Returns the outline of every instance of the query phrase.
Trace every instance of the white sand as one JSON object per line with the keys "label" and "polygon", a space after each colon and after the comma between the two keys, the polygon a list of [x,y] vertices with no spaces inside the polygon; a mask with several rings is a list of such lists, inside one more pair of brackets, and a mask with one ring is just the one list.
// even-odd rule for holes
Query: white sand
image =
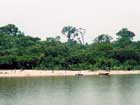
{"label": "white sand", "polygon": [[[44,71],[46,70],[22,70],[24,71],[20,70],[0,70],[0,77],[34,77],[49,76],[74,76],[78,74],[87,75],[99,75],[99,73],[106,73],[107,71],[100,70],[98,71],[92,71],[86,70],[84,71],[85,70],[79,71],[70,71],[66,70],[68,71],[62,70],[57,71],[59,70],[57,70],[53,71],[49,70]],[[137,70],[133,71],[135,70],[129,71],[122,71],[124,70],[119,71],[115,70],[111,70],[109,73],[111,74],[109,75],[120,75],[135,74],[140,74],[140,71],[139,70],[135,71]]]}

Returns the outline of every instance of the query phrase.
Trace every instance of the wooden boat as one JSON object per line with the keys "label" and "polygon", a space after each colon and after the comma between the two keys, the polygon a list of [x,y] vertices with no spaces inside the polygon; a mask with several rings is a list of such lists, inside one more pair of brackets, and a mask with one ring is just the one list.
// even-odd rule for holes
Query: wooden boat
{"label": "wooden boat", "polygon": [[101,72],[97,75],[110,75],[110,73],[108,72]]}

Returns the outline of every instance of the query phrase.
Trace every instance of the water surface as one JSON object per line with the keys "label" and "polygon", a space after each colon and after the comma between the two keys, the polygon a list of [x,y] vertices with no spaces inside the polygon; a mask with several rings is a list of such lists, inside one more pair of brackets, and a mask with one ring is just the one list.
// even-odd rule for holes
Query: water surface
{"label": "water surface", "polygon": [[123,76],[83,76],[55,77],[47,77],[27,78],[0,78],[0,105],[140,105],[140,75],[125,75]]}

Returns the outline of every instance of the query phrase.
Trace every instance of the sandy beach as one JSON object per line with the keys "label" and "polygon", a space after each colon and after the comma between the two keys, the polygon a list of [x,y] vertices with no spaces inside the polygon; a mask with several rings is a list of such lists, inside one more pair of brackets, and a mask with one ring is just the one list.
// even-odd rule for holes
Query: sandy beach
{"label": "sandy beach", "polygon": [[109,72],[101,70],[95,71],[84,70],[80,71],[72,71],[58,70],[60,71],[56,70],[52,71],[53,70],[45,70],[47,71],[43,70],[0,70],[0,77],[35,77],[50,76],[70,76],[81,75],[85,76],[83,75],[97,75],[107,73],[109,73],[109,75],[123,75],[136,74],[140,74],[140,71],[139,70],[135,71],[137,70],[127,71],[126,71],[120,70],[122,71],[118,70],[120,71],[116,70],[112,70]]}

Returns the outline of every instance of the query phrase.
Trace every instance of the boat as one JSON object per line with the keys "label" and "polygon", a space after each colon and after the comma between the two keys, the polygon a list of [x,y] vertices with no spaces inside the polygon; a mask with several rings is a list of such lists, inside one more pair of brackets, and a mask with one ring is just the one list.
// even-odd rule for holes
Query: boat
{"label": "boat", "polygon": [[97,75],[110,75],[110,73],[108,72],[101,72]]}

